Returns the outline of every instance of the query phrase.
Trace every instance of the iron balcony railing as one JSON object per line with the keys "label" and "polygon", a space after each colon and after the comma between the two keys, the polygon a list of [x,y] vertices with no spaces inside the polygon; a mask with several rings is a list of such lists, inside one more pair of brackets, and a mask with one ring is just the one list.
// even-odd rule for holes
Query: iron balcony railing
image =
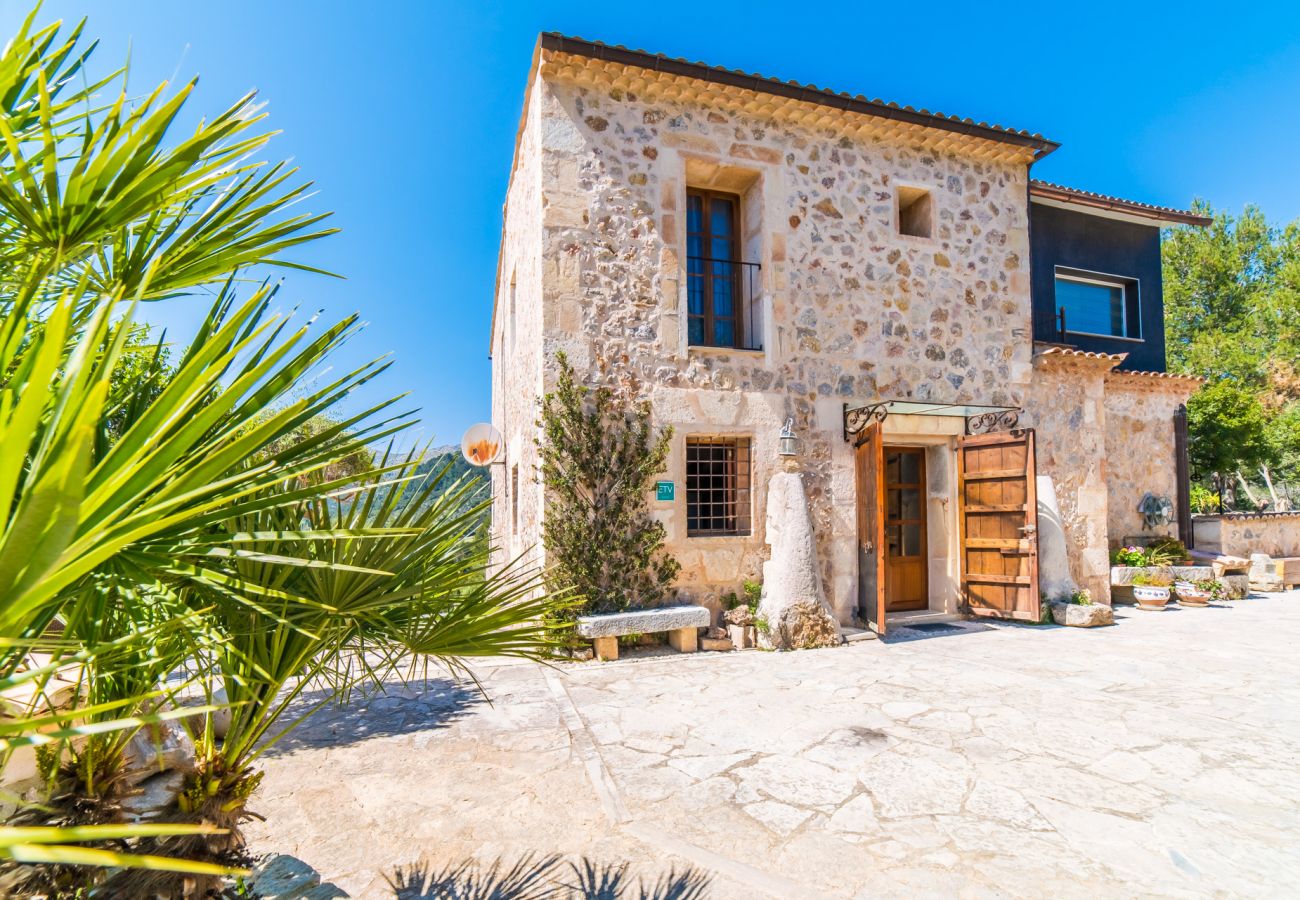
{"label": "iron balcony railing", "polygon": [[756,263],[691,255],[688,259],[688,336],[690,345],[731,348],[745,350],[762,350],[761,265]]}

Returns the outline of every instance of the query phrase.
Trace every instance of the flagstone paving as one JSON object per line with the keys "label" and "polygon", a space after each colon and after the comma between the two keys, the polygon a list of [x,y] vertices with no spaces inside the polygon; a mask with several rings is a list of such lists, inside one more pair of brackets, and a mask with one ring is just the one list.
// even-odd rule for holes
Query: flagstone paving
{"label": "flagstone paving", "polygon": [[648,879],[691,869],[709,880],[709,896],[889,897],[894,896],[1285,896],[1300,878],[1300,591],[1193,609],[1148,613],[1120,607],[1117,626],[1100,630],[973,624],[924,639],[861,642],[833,650],[651,656],[546,669],[530,664],[488,664],[477,669],[492,702],[440,678],[415,683],[315,720],[266,763],[267,775],[254,807],[269,819],[250,829],[254,850],[292,853],[355,896],[392,896],[384,876],[420,859],[435,867],[471,858],[512,864],[532,852],[620,867]]}

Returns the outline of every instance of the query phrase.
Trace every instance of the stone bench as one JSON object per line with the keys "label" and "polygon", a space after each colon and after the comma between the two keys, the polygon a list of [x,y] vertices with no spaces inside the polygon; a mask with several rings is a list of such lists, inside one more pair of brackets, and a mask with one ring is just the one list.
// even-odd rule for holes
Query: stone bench
{"label": "stone bench", "polygon": [[592,640],[595,655],[602,660],[616,660],[618,656],[618,637],[633,634],[667,632],[670,645],[680,652],[695,652],[697,648],[697,628],[710,626],[711,616],[707,607],[692,605],[675,606],[610,614],[582,616],[577,621],[577,635]]}

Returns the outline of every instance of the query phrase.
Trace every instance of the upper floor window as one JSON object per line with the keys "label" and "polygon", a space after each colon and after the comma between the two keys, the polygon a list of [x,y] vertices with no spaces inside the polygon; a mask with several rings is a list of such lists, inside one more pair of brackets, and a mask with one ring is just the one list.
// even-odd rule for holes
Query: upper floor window
{"label": "upper floor window", "polygon": [[897,192],[897,226],[900,234],[917,237],[928,238],[932,236],[932,215],[933,203],[930,191],[918,187],[899,186]]}
{"label": "upper floor window", "polygon": [[1137,282],[1131,279],[1057,268],[1055,282],[1055,299],[1059,330],[1064,334],[1078,334],[1137,339],[1141,338]]}
{"label": "upper floor window", "polygon": [[758,286],[759,265],[742,261],[740,218],[740,198],[735,195],[712,191],[689,189],[687,197],[688,340],[691,345],[749,349],[758,349],[754,328],[756,315],[754,300]]}

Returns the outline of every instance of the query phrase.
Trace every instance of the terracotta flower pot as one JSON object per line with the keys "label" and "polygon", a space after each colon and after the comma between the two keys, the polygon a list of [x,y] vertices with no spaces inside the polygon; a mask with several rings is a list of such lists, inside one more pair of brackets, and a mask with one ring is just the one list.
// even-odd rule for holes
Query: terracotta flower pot
{"label": "terracotta flower pot", "polygon": [[1144,585],[1133,585],[1133,593],[1139,609],[1151,611],[1159,611],[1164,610],[1170,598],[1170,589],[1164,586]]}

